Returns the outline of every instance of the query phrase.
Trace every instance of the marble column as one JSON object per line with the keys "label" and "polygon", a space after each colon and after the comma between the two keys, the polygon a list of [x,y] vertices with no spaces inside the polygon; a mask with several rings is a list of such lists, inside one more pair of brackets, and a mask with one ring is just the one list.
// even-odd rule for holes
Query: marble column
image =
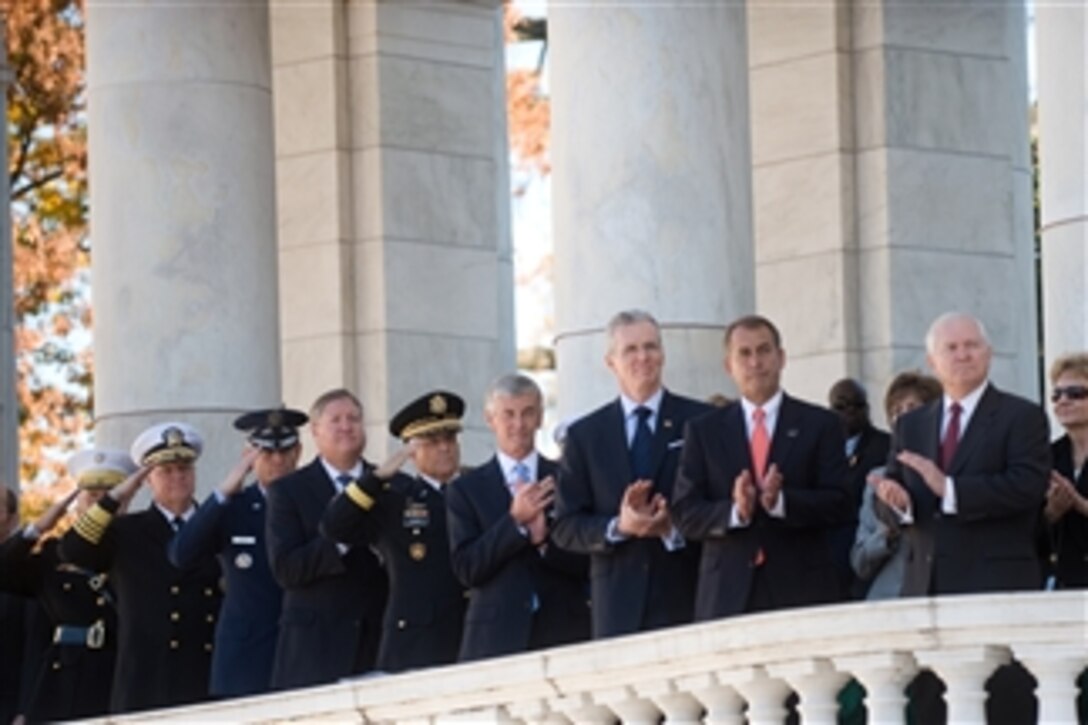
{"label": "marble column", "polygon": [[549,9],[551,68],[553,190],[559,406],[563,416],[585,412],[615,395],[615,385],[602,360],[607,348],[602,328],[617,310],[642,307],[655,315],[663,326],[666,355],[665,383],[675,391],[699,397],[732,389],[723,371],[721,337],[725,323],[754,307],[744,4],[717,0],[700,3],[637,3],[603,0],[594,3],[558,4]]}
{"label": "marble column", "polygon": [[[13,259],[11,230],[9,177],[5,173],[0,180],[0,202],[2,209],[0,216],[0,294],[0,487],[7,486],[18,492],[19,481],[18,408],[15,387],[16,376],[14,334]],[[7,92],[12,76],[7,60],[7,45],[3,38],[6,26],[4,11],[0,9],[0,117],[7,118]],[[8,169],[7,145],[0,149],[0,168]]]}
{"label": "marble column", "polygon": [[514,368],[513,275],[509,228],[509,189],[500,4],[495,0],[419,4],[330,0],[272,0],[272,22],[285,398],[304,406],[326,388],[345,386],[359,394],[367,408],[369,458],[382,458],[388,445],[387,421],[403,404],[432,388],[447,388],[464,396],[468,405],[462,460],[477,463],[491,446],[481,413],[483,391],[494,376]]}
{"label": "marble column", "polygon": [[1046,362],[1048,366],[1060,354],[1088,350],[1088,305],[1085,301],[1085,291],[1088,287],[1088,75],[1088,10],[1083,3],[1038,3],[1035,8],[1038,69],[1038,119],[1042,229],[1043,295]]}
{"label": "marble column", "polygon": [[190,0],[149,0],[137,4],[92,0],[87,3],[88,115],[93,265],[96,442],[127,448],[137,433],[151,423],[177,418],[195,425],[204,434],[206,449],[197,473],[201,490],[216,486],[238,455],[242,438],[229,425],[240,410],[280,403],[272,110],[267,0],[242,0],[212,4]]}
{"label": "marble column", "polygon": [[988,326],[995,348],[993,378],[1004,387],[1033,397],[1037,394],[1036,315],[1030,229],[1024,3],[910,3],[843,0],[797,4],[752,0],[749,7],[757,298],[759,309],[780,323],[789,355],[786,386],[802,396],[824,401],[829,384],[844,374],[860,378],[877,400],[895,372],[924,366],[924,332],[938,313],[956,308],[978,315]]}

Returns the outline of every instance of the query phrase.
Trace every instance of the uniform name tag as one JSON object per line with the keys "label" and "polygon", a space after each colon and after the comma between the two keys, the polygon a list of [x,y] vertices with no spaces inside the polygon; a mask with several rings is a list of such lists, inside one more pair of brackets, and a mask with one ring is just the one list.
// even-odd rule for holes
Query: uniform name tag
{"label": "uniform name tag", "polygon": [[402,524],[404,528],[422,528],[429,526],[430,513],[426,503],[415,501],[409,501],[405,506],[403,513]]}
{"label": "uniform name tag", "polygon": [[231,536],[231,543],[235,545],[256,545],[256,536]]}

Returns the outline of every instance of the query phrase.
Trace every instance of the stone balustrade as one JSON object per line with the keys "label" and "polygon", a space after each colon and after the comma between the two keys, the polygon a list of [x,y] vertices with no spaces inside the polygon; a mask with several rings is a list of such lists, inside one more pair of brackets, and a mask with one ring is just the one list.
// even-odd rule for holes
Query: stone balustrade
{"label": "stone balustrade", "polygon": [[792,690],[799,696],[798,710],[804,723],[836,723],[836,694],[851,677],[864,684],[870,723],[903,723],[905,686],[920,669],[932,669],[945,683],[949,722],[983,722],[986,693],[983,685],[994,669],[1016,657],[1038,680],[1039,722],[1076,723],[1077,676],[1088,666],[1088,592],[981,595],[838,605],[747,616],[486,661],[391,676],[370,677],[328,686],[113,719],[117,721],[259,722],[303,720],[347,722],[472,723],[703,723],[716,725],[781,723],[785,716],[784,701]]}

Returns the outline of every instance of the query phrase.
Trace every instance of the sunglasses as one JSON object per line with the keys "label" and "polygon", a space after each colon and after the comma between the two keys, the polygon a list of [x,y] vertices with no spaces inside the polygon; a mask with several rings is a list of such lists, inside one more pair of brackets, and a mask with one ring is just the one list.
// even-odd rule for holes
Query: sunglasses
{"label": "sunglasses", "polygon": [[1088,398],[1088,386],[1076,385],[1071,386],[1057,387],[1053,389],[1050,400],[1057,403],[1063,396],[1072,401],[1079,401]]}

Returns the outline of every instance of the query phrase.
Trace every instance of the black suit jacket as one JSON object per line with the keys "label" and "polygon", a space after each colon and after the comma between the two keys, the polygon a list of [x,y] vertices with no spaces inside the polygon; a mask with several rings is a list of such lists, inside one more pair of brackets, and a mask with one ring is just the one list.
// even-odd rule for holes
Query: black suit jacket
{"label": "black suit jacket", "polygon": [[[454,572],[462,584],[471,589],[459,659],[463,661],[527,651],[535,620],[538,635],[534,643],[540,647],[556,646],[588,639],[590,632],[588,597],[588,557],[567,552],[554,545],[547,546],[543,556],[518,529],[509,511],[512,498],[497,456],[452,483],[446,492],[451,558]],[[540,455],[537,476],[540,480],[557,474],[558,465]],[[534,597],[539,609],[533,611]]]}
{"label": "black suit jacket", "polygon": [[216,632],[216,643],[212,666],[210,693],[217,696],[239,696],[267,692],[270,688],[272,664],[275,653],[283,592],[273,576],[269,565],[265,540],[266,499],[257,483],[243,489],[222,503],[211,495],[172,540],[169,553],[171,561],[180,568],[185,568],[210,556],[218,555],[226,583],[226,592]]}
{"label": "black suit jacket", "polygon": [[941,502],[930,490],[918,474],[895,460],[899,452],[907,449],[939,462],[939,442],[943,401],[937,401],[899,417],[896,426],[886,475],[905,484],[911,497],[914,525],[903,529],[911,544],[911,557],[907,562],[902,594],[911,595],[1027,590],[1041,588],[1041,573],[1035,550],[1036,518],[1047,489],[1051,460],[1046,416],[1040,406],[988,385],[964,431],[947,473],[954,481],[958,513],[951,515],[941,513]]}
{"label": "black suit jacket", "polygon": [[[1053,524],[1049,524],[1040,516],[1044,542],[1043,553],[1047,560],[1047,573],[1055,577],[1055,586],[1060,589],[1088,588],[1088,519],[1070,509],[1065,515]],[[1052,444],[1053,468],[1072,482],[1081,496],[1088,496],[1088,466],[1082,467],[1079,477],[1075,477],[1072,445],[1069,435],[1064,435]]]}
{"label": "black suit jacket", "polygon": [[[630,539],[611,544],[605,537],[609,521],[618,515],[624,491],[633,482],[622,405],[618,399],[581,418],[571,426],[565,441],[558,482],[557,517],[552,533],[553,540],[566,550],[590,555],[590,567],[593,637],[599,638],[692,622],[699,546],[691,541],[678,551],[668,552],[660,539]],[[681,446],[683,429],[688,420],[712,410],[709,405],[665,392],[654,429],[652,461],[655,491],[671,498]]]}
{"label": "black suit jacket", "polygon": [[[175,531],[159,509],[152,507],[140,512],[114,517],[97,542],[85,537],[86,528],[77,523],[61,540],[62,557],[89,570],[106,572],[116,594],[118,613],[118,641],[110,710],[120,712],[181,705],[203,700],[207,698],[215,627],[221,601],[220,568],[214,557],[208,555],[183,572],[169,562],[166,551]],[[119,505],[107,495],[83,516],[92,518],[104,511],[115,512]]]}
{"label": "black suit jacket", "polygon": [[319,457],[308,465],[269,486],[265,538],[273,574],[284,591],[279,636],[272,672],[272,687],[280,689],[326,683],[373,669],[379,639],[381,617],[388,590],[388,579],[373,553],[366,547],[354,547],[342,556],[334,544],[320,535],[319,525],[327,504],[337,492]]}
{"label": "black suit jacket", "polygon": [[761,573],[769,590],[773,609],[834,601],[838,591],[825,534],[827,528],[857,516],[849,508],[846,490],[847,472],[840,421],[829,411],[784,395],[773,435],[767,465],[776,464],[783,477],[785,518],[770,517],[758,504],[749,526],[729,529],[735,477],[752,466],[743,408],[739,401],[689,424],[673,502],[674,516],[684,537],[703,542],[695,617],[701,621],[746,612],[755,571],[753,563],[762,549]]}
{"label": "black suit jacket", "polygon": [[858,518],[869,473],[887,461],[891,435],[869,424],[861,433],[856,447],[847,460],[847,481],[848,499],[845,503],[849,511],[849,520],[827,530],[829,544],[839,583],[839,598],[843,600],[864,598],[868,582],[862,582],[856,577],[850,562],[850,552],[853,545],[858,523]]}

